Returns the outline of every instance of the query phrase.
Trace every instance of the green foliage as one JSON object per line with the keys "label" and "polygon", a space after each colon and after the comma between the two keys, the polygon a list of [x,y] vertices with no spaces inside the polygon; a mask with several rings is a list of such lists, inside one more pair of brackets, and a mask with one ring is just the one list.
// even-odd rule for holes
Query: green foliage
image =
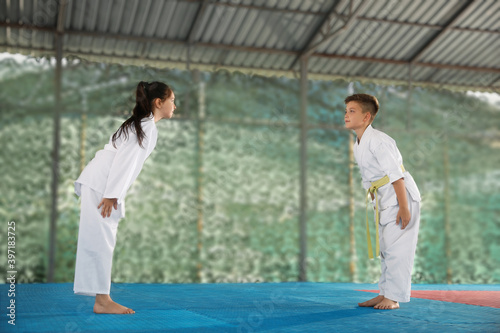
{"label": "green foliage", "polygon": [[[297,80],[259,77],[227,72],[201,73],[201,79],[205,84],[205,119],[198,119],[199,87],[189,72],[87,63],[70,58],[63,72],[60,157],[59,162],[56,281],[69,283],[73,277],[79,218],[79,199],[74,195],[73,182],[79,175],[81,162],[88,163],[123,121],[134,105],[133,94],[138,81],[163,80],[173,87],[179,103],[176,118],[158,123],[159,133],[157,146],[127,196],[127,217],[120,222],[112,274],[114,282],[219,282],[296,281],[298,276],[299,232],[299,181],[300,175],[299,84]],[[378,95],[382,108],[373,125],[394,138],[423,195],[420,235],[414,270],[414,283],[446,283],[448,269],[453,283],[500,283],[500,199],[499,108],[464,94],[432,89],[413,88],[409,105],[407,87],[356,83],[353,90]],[[0,218],[5,224],[0,230],[0,237],[6,240],[6,221],[16,220],[18,274],[20,282],[44,282],[46,277],[51,197],[54,93],[54,69],[48,63],[29,61],[19,63],[6,59],[1,62],[3,72],[0,96],[0,175]],[[348,83],[343,81],[309,83],[307,150],[307,249],[308,277],[311,281],[376,282],[379,272],[378,262],[367,260],[364,195],[358,169],[354,166],[354,249],[351,249],[349,179],[349,133],[343,129],[344,99],[348,93]],[[1,247],[0,257],[6,258],[6,247]],[[6,271],[5,260],[0,262],[0,269]]]}

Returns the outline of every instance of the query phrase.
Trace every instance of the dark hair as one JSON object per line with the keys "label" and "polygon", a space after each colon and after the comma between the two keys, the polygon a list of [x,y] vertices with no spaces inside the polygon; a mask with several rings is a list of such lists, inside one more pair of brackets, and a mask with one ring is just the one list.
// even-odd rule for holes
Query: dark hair
{"label": "dark hair", "polygon": [[163,102],[172,95],[173,91],[169,86],[161,82],[152,82],[150,83],[141,81],[136,88],[136,103],[133,109],[131,117],[126,120],[114,134],[112,138],[113,146],[116,147],[115,142],[122,134],[127,138],[129,129],[133,126],[140,146],[142,147],[142,142],[144,138],[145,134],[141,126],[142,119],[150,116],[153,112],[153,108],[152,106],[155,99],[160,98]]}
{"label": "dark hair", "polygon": [[379,103],[376,97],[373,96],[368,94],[354,94],[350,96],[348,96],[345,100],[345,101],[346,106],[349,102],[354,101],[360,104],[362,109],[363,113],[369,112],[371,115],[371,122],[374,119],[379,109]]}

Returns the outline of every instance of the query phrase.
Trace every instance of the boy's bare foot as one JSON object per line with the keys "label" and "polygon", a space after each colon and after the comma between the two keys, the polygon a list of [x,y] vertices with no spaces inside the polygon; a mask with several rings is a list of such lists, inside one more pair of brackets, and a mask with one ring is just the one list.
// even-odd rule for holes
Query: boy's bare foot
{"label": "boy's bare foot", "polygon": [[387,298],[384,298],[381,302],[374,306],[375,309],[381,309],[385,310],[398,309],[399,307],[399,303],[395,301],[393,301]]}
{"label": "boy's bare foot", "polygon": [[374,298],[369,300],[362,303],[358,303],[358,306],[363,307],[373,307],[378,304],[384,300],[384,296],[382,295],[378,295],[378,296]]}
{"label": "boy's bare foot", "polygon": [[103,314],[132,314],[136,312],[129,308],[123,306],[113,301],[112,300],[109,295],[99,294],[96,297],[94,308],[94,313]]}

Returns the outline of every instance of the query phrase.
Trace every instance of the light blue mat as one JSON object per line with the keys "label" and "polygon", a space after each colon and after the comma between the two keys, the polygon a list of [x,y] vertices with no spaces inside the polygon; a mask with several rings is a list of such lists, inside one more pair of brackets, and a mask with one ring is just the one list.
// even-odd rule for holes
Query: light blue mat
{"label": "light blue mat", "polygon": [[[15,326],[8,324],[9,302],[8,285],[0,285],[0,299],[1,311],[0,332],[234,332],[449,332],[500,332],[500,309],[496,308],[413,298],[411,302],[402,304],[400,309],[388,311],[357,307],[357,303],[372,298],[373,294],[356,290],[363,289],[377,289],[377,285],[363,284],[315,283],[205,284],[112,284],[111,295],[114,300],[135,310],[134,315],[97,315],[92,312],[94,297],[73,295],[72,284],[16,284],[15,307]],[[500,290],[499,285],[414,285],[414,290]]]}

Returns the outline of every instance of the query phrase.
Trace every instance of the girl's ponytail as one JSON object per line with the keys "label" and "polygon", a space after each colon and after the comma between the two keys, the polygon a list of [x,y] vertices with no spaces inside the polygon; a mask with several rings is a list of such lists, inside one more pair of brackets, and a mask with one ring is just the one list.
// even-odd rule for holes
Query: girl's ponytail
{"label": "girl's ponytail", "polygon": [[153,112],[153,103],[155,99],[159,98],[163,101],[172,95],[172,90],[169,86],[161,82],[155,82],[149,83],[144,81],[140,81],[136,88],[136,103],[133,109],[132,116],[126,120],[114,134],[112,138],[113,146],[116,147],[115,142],[122,134],[128,139],[128,130],[133,124],[139,144],[142,148],[142,142],[145,136],[144,132],[141,125],[142,119],[151,116]]}

